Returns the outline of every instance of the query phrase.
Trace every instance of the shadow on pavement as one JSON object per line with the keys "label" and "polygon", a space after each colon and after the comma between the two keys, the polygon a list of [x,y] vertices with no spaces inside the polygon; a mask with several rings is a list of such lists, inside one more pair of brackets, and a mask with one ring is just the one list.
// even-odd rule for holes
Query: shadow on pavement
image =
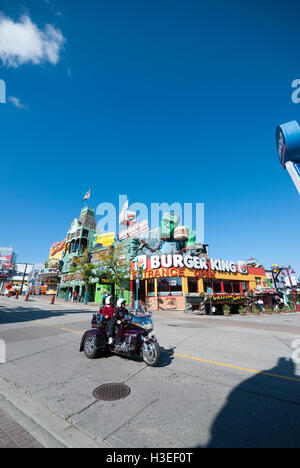
{"label": "shadow on pavement", "polygon": [[[300,379],[295,373],[295,365],[291,359],[280,358],[276,366],[260,373],[251,378],[246,380],[231,392],[225,405],[216,418],[211,427],[211,438],[206,448],[213,448],[300,448]],[[286,379],[265,375],[266,373],[286,377]],[[291,380],[298,379],[298,381]]]}
{"label": "shadow on pavement", "polygon": [[174,358],[174,350],[175,348],[166,349],[160,346],[161,355],[160,358],[158,365],[155,367],[165,367],[171,364]]}
{"label": "shadow on pavement", "polygon": [[60,317],[65,316],[71,314],[73,315],[86,313],[92,317],[93,311],[89,310],[85,310],[84,307],[81,309],[61,309],[57,306],[53,305],[53,309],[50,310],[37,307],[31,308],[30,306],[26,307],[26,305],[22,306],[14,305],[13,303],[8,306],[0,304],[0,325],[13,323],[26,322],[53,317]]}

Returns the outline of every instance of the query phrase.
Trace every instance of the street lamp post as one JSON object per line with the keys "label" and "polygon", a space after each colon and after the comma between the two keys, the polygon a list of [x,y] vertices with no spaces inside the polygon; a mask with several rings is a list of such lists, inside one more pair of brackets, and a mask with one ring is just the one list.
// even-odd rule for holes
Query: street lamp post
{"label": "street lamp post", "polygon": [[139,267],[137,267],[136,285],[136,304],[135,308],[136,312],[138,312],[139,306],[139,296],[140,278],[144,277],[143,276],[143,268]]}
{"label": "street lamp post", "polygon": [[24,285],[26,273],[27,272],[27,268],[28,264],[25,265],[25,270],[23,274],[23,278],[21,288],[20,295],[22,295]]}

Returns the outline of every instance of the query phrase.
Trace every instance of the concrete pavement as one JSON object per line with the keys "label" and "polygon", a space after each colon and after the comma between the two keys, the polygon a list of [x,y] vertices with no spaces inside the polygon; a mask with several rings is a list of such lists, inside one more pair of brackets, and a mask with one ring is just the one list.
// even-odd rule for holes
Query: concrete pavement
{"label": "concrete pavement", "polygon": [[[17,407],[25,396],[29,399],[22,407],[22,412],[35,421],[56,440],[65,446],[76,446],[79,439],[74,436],[73,441],[65,440],[69,430],[76,430],[86,437],[85,444],[112,447],[213,447],[217,446],[236,447],[289,447],[300,446],[300,373],[299,368],[291,361],[292,343],[295,338],[299,338],[300,314],[269,317],[212,317],[197,317],[179,313],[154,313],[155,332],[164,351],[159,367],[152,369],[139,362],[112,356],[89,361],[78,350],[81,334],[89,326],[91,311],[83,307],[76,309],[64,306],[19,302],[17,308],[12,300],[0,298],[0,338],[7,342],[7,363],[0,366],[0,394],[13,398]],[[99,385],[110,382],[123,382],[130,386],[132,392],[128,398],[113,402],[96,401],[91,393]],[[48,411],[57,421],[49,428],[44,411]],[[55,433],[58,421],[66,423],[69,427]]]}

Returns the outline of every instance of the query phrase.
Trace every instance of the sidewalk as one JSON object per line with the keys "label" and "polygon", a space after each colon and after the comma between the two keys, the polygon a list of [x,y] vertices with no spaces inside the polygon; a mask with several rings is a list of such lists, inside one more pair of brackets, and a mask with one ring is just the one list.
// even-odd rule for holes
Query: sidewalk
{"label": "sidewalk", "polygon": [[[182,319],[194,321],[204,321],[207,319],[231,322],[239,320],[244,321],[251,318],[256,319],[260,317],[276,317],[294,315],[300,315],[300,312],[293,311],[287,312],[274,312],[270,314],[262,313],[257,315],[255,314],[248,314],[242,315],[236,314],[228,316],[218,315],[200,315],[192,313],[188,313],[183,310],[164,310],[161,309],[152,311],[153,317],[157,317],[175,319]],[[12,305],[16,305],[20,302],[22,305],[29,304],[40,305],[45,305],[53,307],[58,306],[65,307],[69,309],[80,310],[83,312],[96,312],[100,304],[94,302],[90,302],[86,305],[82,302],[76,302],[66,301],[60,298],[55,298],[55,304],[51,306],[51,296],[30,296],[29,302],[25,302],[25,296],[21,295],[18,300],[15,297],[9,298],[1,296],[1,299],[4,299]]]}
{"label": "sidewalk", "polygon": [[85,311],[93,310],[91,311],[96,311],[100,304],[90,302],[86,305],[82,302],[65,302],[64,299],[58,298],[55,297],[55,302],[53,306],[51,303],[51,296],[31,296],[28,302],[25,301],[25,296],[23,295],[17,299],[14,297],[9,298],[2,295],[0,298],[5,300],[13,305],[18,305],[18,303],[25,304],[36,304],[36,305],[40,304],[54,307],[57,305],[77,310],[80,309]]}
{"label": "sidewalk", "polygon": [[38,442],[24,429],[0,407],[0,449],[3,448],[43,448],[43,446]]}

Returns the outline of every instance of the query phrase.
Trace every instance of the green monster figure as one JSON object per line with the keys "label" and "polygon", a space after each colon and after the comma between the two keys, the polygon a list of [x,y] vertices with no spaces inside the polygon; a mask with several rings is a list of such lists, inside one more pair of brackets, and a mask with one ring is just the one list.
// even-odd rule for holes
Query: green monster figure
{"label": "green monster figure", "polygon": [[186,243],[185,242],[185,247],[193,247],[195,246],[196,236],[195,234],[189,226],[185,226],[188,232],[188,239]]}
{"label": "green monster figure", "polygon": [[180,217],[172,213],[165,213],[163,216],[161,224],[161,238],[164,239],[169,240],[173,239],[174,235],[174,231],[177,226],[178,226]]}

